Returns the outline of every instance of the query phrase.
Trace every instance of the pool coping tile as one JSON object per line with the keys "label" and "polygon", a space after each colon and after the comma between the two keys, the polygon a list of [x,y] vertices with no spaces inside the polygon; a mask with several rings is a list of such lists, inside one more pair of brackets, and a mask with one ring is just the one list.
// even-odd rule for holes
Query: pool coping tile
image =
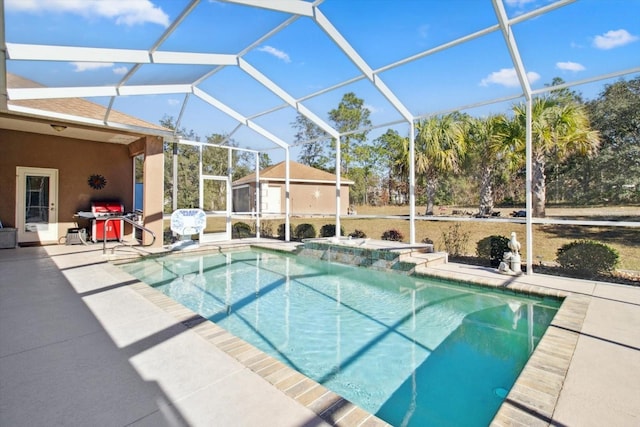
{"label": "pool coping tile", "polygon": [[[390,425],[349,401],[327,389],[322,385],[287,366],[278,360],[268,355],[249,343],[233,335],[214,323],[176,302],[161,292],[147,285],[141,286],[137,283],[131,288],[194,332],[202,338],[239,362],[285,394],[313,412],[329,424],[339,426],[363,425],[382,426]],[[353,420],[357,421],[361,424],[351,424]],[[342,419],[350,421],[340,424]]]}

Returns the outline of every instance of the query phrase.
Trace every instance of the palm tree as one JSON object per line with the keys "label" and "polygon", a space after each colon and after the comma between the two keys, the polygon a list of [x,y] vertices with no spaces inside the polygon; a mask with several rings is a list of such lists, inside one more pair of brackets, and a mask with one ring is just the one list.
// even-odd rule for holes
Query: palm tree
{"label": "palm tree", "polygon": [[[545,175],[546,160],[550,155],[554,155],[561,160],[572,154],[590,155],[595,153],[600,143],[599,132],[590,129],[589,119],[586,110],[582,105],[572,101],[564,101],[547,97],[535,98],[532,107],[532,181],[533,217],[545,217],[546,196]],[[523,153],[525,145],[526,111],[526,106],[521,104],[514,107],[514,118],[513,127],[518,130],[513,137],[513,142],[517,151]]]}
{"label": "palm tree", "polygon": [[471,118],[467,121],[465,135],[471,166],[475,171],[479,184],[479,216],[486,216],[492,214],[494,201],[493,188],[494,175],[503,162],[509,162],[509,147],[506,143],[507,119],[502,115],[492,115],[484,119],[476,118]]}
{"label": "palm tree", "polygon": [[426,215],[432,215],[436,190],[438,186],[438,180],[442,175],[453,172],[457,172],[460,168],[460,164],[465,153],[465,141],[463,128],[457,114],[450,114],[439,117],[435,116],[419,121],[416,125],[417,134],[415,140],[416,149],[415,162],[416,173],[422,175],[425,180],[427,202]]}

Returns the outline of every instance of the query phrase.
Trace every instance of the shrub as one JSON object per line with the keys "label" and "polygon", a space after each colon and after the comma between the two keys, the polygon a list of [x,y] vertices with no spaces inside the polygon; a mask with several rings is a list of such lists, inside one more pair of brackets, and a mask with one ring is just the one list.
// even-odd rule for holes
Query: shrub
{"label": "shrub", "polygon": [[[260,237],[264,237],[269,238],[273,237],[273,222],[268,220],[264,220],[260,222]],[[256,229],[258,224],[254,221],[252,225],[252,231],[254,235],[257,235]]]}
{"label": "shrub", "polygon": [[421,240],[423,241],[421,243],[425,244],[429,244],[433,245],[434,243],[435,242],[431,239],[427,237],[425,237],[425,238]]}
{"label": "shrub", "polygon": [[469,232],[460,232],[460,224],[457,223],[449,227],[447,231],[443,231],[442,236],[445,248],[446,251],[452,256],[459,256],[464,255],[469,238]]}
{"label": "shrub", "polygon": [[[278,239],[283,240],[285,240],[285,235],[286,225],[285,223],[281,223],[278,227],[277,233],[278,237]],[[289,228],[289,232],[290,238],[295,238],[293,227],[290,223]]]}
{"label": "shrub", "polygon": [[356,229],[355,231],[349,234],[350,237],[355,238],[366,238],[367,236],[363,231]]}
{"label": "shrub", "polygon": [[294,231],[294,237],[299,240],[307,238],[315,238],[317,234],[315,228],[312,224],[307,223],[304,223],[297,225]]}
{"label": "shrub", "polygon": [[[326,224],[321,227],[320,232],[320,237],[333,237],[336,235],[336,231],[335,224]],[[340,236],[344,236],[345,234],[344,229],[342,226],[340,229]]]}
{"label": "shrub", "polygon": [[172,231],[170,230],[164,230],[163,233],[163,243],[164,245],[168,245],[174,243],[176,240],[174,235]]}
{"label": "shrub", "polygon": [[587,277],[599,274],[608,274],[612,272],[619,263],[619,253],[613,248],[605,244],[599,242],[588,240],[582,240],[578,241],[574,241],[564,245],[557,250],[557,262],[564,268],[572,271],[578,275]]}
{"label": "shrub", "polygon": [[485,260],[489,260],[491,266],[497,267],[503,259],[504,253],[510,251],[508,244],[510,239],[504,236],[496,235],[492,235],[484,238],[477,242],[476,253],[478,257]]}
{"label": "shrub", "polygon": [[253,232],[250,225],[243,222],[238,222],[232,225],[232,238],[241,238],[254,237],[256,232]]}
{"label": "shrub", "polygon": [[403,241],[404,237],[400,231],[396,229],[392,229],[384,231],[381,237],[382,240],[395,241]]}

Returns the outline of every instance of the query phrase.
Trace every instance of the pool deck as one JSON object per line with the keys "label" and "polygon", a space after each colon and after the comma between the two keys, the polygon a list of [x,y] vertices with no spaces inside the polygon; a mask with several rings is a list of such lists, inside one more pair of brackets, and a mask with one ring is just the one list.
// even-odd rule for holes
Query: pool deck
{"label": "pool deck", "polygon": [[[385,425],[381,421],[255,349],[136,280],[111,263],[102,252],[102,245],[30,247],[0,250],[0,426],[78,425],[151,426],[209,426],[214,425],[261,426]],[[503,289],[569,295],[562,308],[494,420],[492,425],[640,426],[640,288],[540,275],[526,276],[504,276],[489,268],[449,263],[426,267],[421,273],[462,280],[472,280]],[[295,244],[269,243],[262,239],[261,245],[275,249],[293,250]]]}

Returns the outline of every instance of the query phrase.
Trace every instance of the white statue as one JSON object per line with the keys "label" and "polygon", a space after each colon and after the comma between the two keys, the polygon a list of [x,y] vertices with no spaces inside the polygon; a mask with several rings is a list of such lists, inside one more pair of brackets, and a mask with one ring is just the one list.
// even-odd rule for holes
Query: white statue
{"label": "white statue", "polygon": [[521,247],[520,243],[517,241],[515,232],[511,232],[511,238],[507,245],[511,251],[504,253],[503,259],[498,268],[498,271],[503,274],[516,275],[522,273],[521,266],[521,260],[519,251]]}
{"label": "white statue", "polygon": [[510,267],[510,263],[512,256],[512,252],[505,252],[503,255],[503,259],[500,263],[498,267],[498,271],[503,274],[513,274],[513,272]]}
{"label": "white statue", "polygon": [[517,241],[515,232],[512,232],[510,241],[508,242],[508,246],[515,255],[519,255],[520,250],[521,246],[519,242]]}

